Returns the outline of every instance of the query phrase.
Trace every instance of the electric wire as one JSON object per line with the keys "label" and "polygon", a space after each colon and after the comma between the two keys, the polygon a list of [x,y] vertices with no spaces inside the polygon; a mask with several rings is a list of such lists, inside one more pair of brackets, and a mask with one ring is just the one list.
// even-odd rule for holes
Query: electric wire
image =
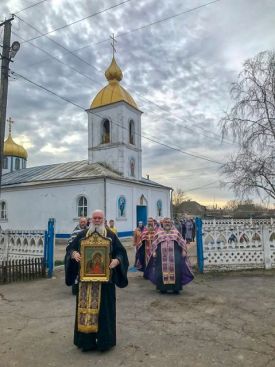
{"label": "electric wire", "polygon": [[[48,39],[60,46],[64,49],[71,54],[75,56],[86,64],[94,69],[98,72],[103,72],[97,68],[93,65],[89,63],[60,44],[50,38]],[[50,57],[63,64],[71,68],[70,66],[59,59],[55,57],[40,47],[33,44],[28,41],[25,42],[27,42],[38,49],[45,53]],[[143,96],[138,92],[136,92],[142,99],[154,105],[160,109],[170,113],[169,111],[168,111],[163,107],[147,98]],[[214,132],[208,130],[200,126],[196,125],[196,128],[214,135],[220,139],[221,139],[221,136]],[[21,18],[17,17],[19,19],[32,28],[41,33],[37,28],[26,22]],[[193,134],[195,130],[185,125],[182,127],[189,131]],[[230,145],[231,145],[236,143],[228,141],[224,139],[220,141],[222,142],[222,143]],[[172,115],[172,116],[186,124],[186,121],[179,117],[175,115]],[[202,133],[200,134],[208,138],[213,140],[217,140],[212,136],[210,136]],[[77,72],[81,75],[82,75],[95,82],[95,80],[94,80],[86,75],[78,71]],[[72,68],[75,72],[76,68]],[[20,35],[19,38],[23,39]],[[100,84],[101,83],[97,82],[96,83]]]}
{"label": "electric wire", "polygon": [[[198,9],[209,5],[213,3],[221,1],[222,0],[215,0],[205,4],[192,8],[176,14],[170,17],[167,17],[157,21],[153,22],[138,28],[142,29],[148,26],[156,24],[184,14]],[[93,65],[89,63],[85,60],[77,55],[72,51],[68,49],[59,43],[55,41],[48,37],[45,37],[55,43],[74,56],[98,72],[102,72]],[[46,36],[46,33],[44,34],[35,27],[21,18],[17,16],[17,18],[26,24],[37,32],[41,35],[38,37]],[[141,97],[141,98],[150,103],[154,105],[160,109],[170,113],[165,108],[161,106],[141,95],[137,92]],[[220,135],[214,132],[208,130],[200,126],[196,125],[197,128],[205,132],[209,132],[220,139],[222,139]],[[123,2],[122,2],[99,12],[98,13],[103,12],[108,10],[114,7],[116,7],[132,0],[128,0]],[[222,143],[231,145],[236,143],[230,142],[224,139],[223,138]],[[184,128],[189,131],[193,134],[193,129],[185,125],[184,124]],[[172,116],[177,119],[185,123],[187,123],[183,119],[175,115]],[[216,139],[212,136],[206,135],[207,134],[201,134],[210,139]],[[83,20],[89,17],[93,16],[93,14],[82,19]],[[28,42],[36,38],[31,38],[33,39],[23,41]],[[58,58],[52,57],[59,62],[60,62]],[[46,52],[50,57],[53,56]],[[77,72],[82,75],[85,76],[84,74]],[[39,48],[42,52],[42,48],[36,47]],[[31,43],[35,48],[36,46]],[[69,26],[70,24],[65,25]],[[96,15],[97,13],[93,13]],[[78,20],[78,22],[82,20]],[[74,71],[77,69],[73,69]],[[91,79],[90,77],[87,78]]]}
{"label": "electric wire", "polygon": [[[119,3],[104,9],[98,11],[83,18],[82,18],[70,23],[68,23],[62,26],[44,33],[25,41],[26,42],[32,41],[45,36],[53,33],[59,30],[61,30],[78,23],[88,19],[96,16],[110,10],[114,9],[131,1],[133,0],[126,0]],[[47,0],[43,0],[45,1]]]}
{"label": "electric wire", "polygon": [[[59,63],[67,67],[77,73],[93,82],[97,84],[101,84],[99,82],[87,75],[81,72],[77,69],[64,62],[60,59],[59,58],[52,55],[52,54],[38,46],[30,42],[29,43],[30,45],[35,48],[39,50],[47,55]],[[17,32],[12,31],[12,34],[21,39],[24,40],[24,38],[16,33]]]}
{"label": "electric wire", "polygon": [[[218,2],[222,1],[220,0],[215,0],[210,2],[209,2],[193,8],[186,10],[168,17],[164,18],[158,20],[141,26],[130,30],[128,31],[116,34],[116,38],[125,36],[131,33],[137,32],[137,31],[145,29],[152,26],[169,20],[180,16],[184,14],[189,13],[194,11],[212,4]],[[101,44],[106,42],[110,39],[105,39],[94,43],[90,43],[83,46],[79,48],[74,50],[75,52],[78,51],[82,50],[91,46]]]}
{"label": "electric wire", "polygon": [[[64,50],[82,62],[91,67],[98,72],[98,69],[94,66],[86,61],[70,50],[58,42],[47,36],[45,36],[46,38]],[[41,32],[35,27],[20,17],[16,15],[15,15],[18,19],[27,25],[31,28],[35,30],[37,32],[41,34]]]}
{"label": "electric wire", "polygon": [[[153,138],[142,134],[135,133],[135,135],[139,136],[149,141],[165,147],[172,150],[179,152],[182,154],[195,158],[203,160],[210,162],[215,163],[222,166],[224,164],[223,163],[206,157],[187,152],[178,147],[174,147],[165,143],[160,142],[157,138]],[[86,111],[86,109],[82,106],[72,101],[65,97],[61,96],[53,91],[41,85],[18,73],[12,70],[11,74],[17,76],[34,85],[55,96],[62,100],[66,101],[67,102],[84,111]],[[90,113],[102,119],[105,117],[93,111],[90,111]],[[128,130],[127,128],[112,120],[112,123],[126,130]]]}
{"label": "electric wire", "polygon": [[16,12],[13,12],[14,15],[18,14],[24,11],[34,7],[38,5],[47,1],[49,0],[42,0],[38,2],[30,5]]}

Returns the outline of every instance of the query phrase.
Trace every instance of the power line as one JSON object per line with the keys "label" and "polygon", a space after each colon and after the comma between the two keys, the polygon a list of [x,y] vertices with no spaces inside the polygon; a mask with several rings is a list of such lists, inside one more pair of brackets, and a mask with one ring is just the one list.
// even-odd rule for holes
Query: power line
{"label": "power line", "polygon": [[[179,152],[185,155],[190,156],[194,158],[200,159],[215,163],[220,165],[224,164],[206,157],[201,156],[191,153],[185,151],[178,147],[174,147],[164,143],[162,143],[154,138],[149,137],[141,134],[135,133],[135,135],[142,137],[147,140],[155,143],[165,147],[172,150]],[[84,111],[86,111],[86,109],[82,106],[78,104],[73,102],[65,97],[61,96],[47,88],[43,86],[16,72],[12,71],[12,74],[21,78],[38,87],[62,100],[63,100],[79,108]],[[128,129],[114,121],[111,122],[114,123],[114,124],[126,130]],[[91,111],[92,114],[101,118],[105,117],[95,112]]]}
{"label": "power line", "polygon": [[15,15],[20,13],[24,11],[34,7],[38,5],[47,1],[49,0],[42,0],[38,2],[30,5],[18,11],[13,13]]}
{"label": "power line", "polygon": [[[137,91],[135,92],[139,95],[140,95],[141,98],[150,103],[154,105],[160,109],[168,113],[170,113],[170,111],[166,109],[166,108],[147,98],[143,96]],[[195,124],[196,128],[209,133],[212,134],[218,138],[222,138],[221,137],[220,135],[216,133],[206,129],[200,126],[196,125]],[[174,114],[171,115],[171,116],[182,122],[186,123],[186,121],[178,116]],[[182,127],[194,134],[194,129],[188,126],[184,125]],[[223,139],[223,143],[225,143],[232,146],[232,144],[236,145],[234,144],[236,143],[232,142]],[[201,133],[201,135],[206,137],[207,138],[212,139],[216,139],[212,136],[211,136]]]}
{"label": "power line", "polygon": [[[189,9],[173,15],[169,17],[163,18],[153,22],[144,25],[130,30],[125,32],[119,33],[115,36],[117,37],[115,38],[122,37],[131,33],[139,31],[160,23],[164,22],[169,20],[180,16],[184,14],[189,13],[194,11],[212,4],[220,1],[222,0],[216,0],[209,2],[193,8]],[[75,51],[79,51],[84,49],[93,45],[96,45],[107,42],[110,39],[105,39],[94,43],[90,43],[86,45],[74,50]]]}
{"label": "power line", "polygon": [[[29,43],[30,45],[44,53],[59,63],[69,68],[75,72],[92,81],[95,83],[99,84],[99,82],[90,77],[83,73],[82,73],[77,69],[67,64],[47,51],[36,45],[30,42]],[[25,39],[16,33],[17,32],[12,31],[13,34],[17,37],[23,40]]]}
{"label": "power line", "polygon": [[[34,37],[24,42],[27,42],[32,41],[47,35],[50,34],[51,34],[57,31],[68,27],[83,21],[85,20],[96,16],[110,10],[125,4],[133,0],[126,0],[117,4],[104,9],[98,11],[83,18],[82,18],[70,23],[68,23],[62,26],[47,32],[39,35],[39,36]],[[45,1],[47,0],[43,0]]]}
{"label": "power line", "polygon": [[[44,36],[49,40],[57,45],[73,56],[87,65],[91,67],[97,71],[99,70],[94,66],[71,51],[61,44],[47,36]],[[15,15],[18,19],[27,25],[31,28],[35,30],[37,32],[41,34],[42,34],[38,29],[29,23],[24,20],[20,17],[16,15]]]}
{"label": "power line", "polygon": [[[29,44],[43,52],[58,62],[70,68],[79,74],[98,84],[101,84],[88,76],[80,72],[74,68],[67,64],[63,62],[59,59],[55,57],[45,50],[40,47],[35,45],[29,41],[24,41],[29,43]],[[96,71],[101,72],[101,70],[100,70],[91,64],[87,62],[83,59],[73,53],[55,41],[49,38],[52,42],[57,43],[57,45],[59,45],[68,52],[75,56],[79,59],[84,62],[89,66],[95,69]],[[160,109],[165,111],[166,112],[170,113],[168,110],[163,107],[147,98],[143,96],[138,92],[136,90],[136,92],[141,98],[150,103],[154,105]],[[221,136],[216,133],[203,128],[200,126],[196,125],[197,128],[205,132],[209,132],[209,133],[214,135],[219,138],[221,138]],[[184,125],[183,128],[189,131],[190,131],[193,135],[194,131],[191,127]],[[216,139],[212,136],[210,136],[204,133],[200,133],[202,135],[209,139]],[[41,32],[38,30],[34,27],[20,18],[18,17],[21,20],[29,26],[36,30],[39,32]],[[179,117],[175,115],[171,115],[181,121],[185,123],[186,123],[186,121]],[[228,142],[230,141],[223,140],[223,143],[231,145],[235,143],[232,142]],[[13,32],[15,34],[22,39],[24,39],[22,37]]]}
{"label": "power line", "polygon": [[[185,190],[183,188],[183,191],[189,193],[187,192],[198,190],[202,188],[208,187],[214,184],[217,184],[217,180],[212,182],[211,182],[204,185],[198,186],[199,187],[192,188]],[[220,186],[215,186],[215,188],[218,187]],[[214,188],[213,186],[212,188]]]}

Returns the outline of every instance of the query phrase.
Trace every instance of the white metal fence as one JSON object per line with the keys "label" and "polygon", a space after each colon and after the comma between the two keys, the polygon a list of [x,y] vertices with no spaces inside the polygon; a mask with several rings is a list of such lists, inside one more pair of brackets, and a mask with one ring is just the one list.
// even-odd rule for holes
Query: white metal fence
{"label": "white metal fence", "polygon": [[204,267],[205,271],[216,270],[233,270],[244,269],[263,268],[268,269],[275,268],[275,221],[272,219],[239,219],[235,220],[231,219],[227,220],[203,220],[203,239]]}
{"label": "white metal fence", "polygon": [[6,230],[4,231],[0,231],[0,261],[14,260],[41,257],[43,257],[44,253],[44,231],[34,230],[29,231],[21,230],[12,231],[10,230]]}

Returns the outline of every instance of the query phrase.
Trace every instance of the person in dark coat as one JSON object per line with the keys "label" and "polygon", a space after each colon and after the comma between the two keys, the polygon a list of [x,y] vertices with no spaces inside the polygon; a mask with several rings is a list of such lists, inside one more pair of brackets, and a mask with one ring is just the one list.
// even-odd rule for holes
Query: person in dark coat
{"label": "person in dark coat", "polygon": [[91,223],[89,229],[83,230],[71,243],[67,251],[65,265],[66,269],[65,280],[67,285],[70,286],[79,272],[79,264],[81,257],[81,241],[86,238],[93,235],[95,232],[102,236],[111,240],[110,253],[111,260],[109,267],[111,270],[111,277],[109,282],[91,281],[79,281],[79,290],[76,299],[76,313],[74,333],[74,344],[83,351],[96,350],[105,351],[116,345],[116,297],[115,286],[123,288],[128,285],[127,273],[129,264],[126,250],[113,232],[104,226],[104,215],[102,210],[97,210],[92,213]]}
{"label": "person in dark coat", "polygon": [[[87,218],[83,217],[80,217],[79,222],[79,223],[74,229],[69,239],[68,244],[66,248],[66,252],[67,254],[67,249],[69,249],[71,243],[77,236],[77,235],[85,229],[88,228],[88,223]],[[75,295],[78,293],[78,278],[76,275],[76,278],[73,284],[72,285],[72,294]]]}

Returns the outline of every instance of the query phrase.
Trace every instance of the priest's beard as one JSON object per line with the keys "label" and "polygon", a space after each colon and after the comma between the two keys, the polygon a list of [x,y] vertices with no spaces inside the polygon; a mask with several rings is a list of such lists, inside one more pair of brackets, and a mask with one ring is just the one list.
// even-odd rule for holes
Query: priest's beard
{"label": "priest's beard", "polygon": [[103,223],[99,225],[92,223],[91,223],[89,227],[89,231],[88,229],[89,234],[93,234],[91,233],[96,232],[102,235],[104,234],[105,229],[105,225]]}
{"label": "priest's beard", "polygon": [[172,227],[171,224],[163,224],[163,227],[166,232],[169,232],[170,231]]}

